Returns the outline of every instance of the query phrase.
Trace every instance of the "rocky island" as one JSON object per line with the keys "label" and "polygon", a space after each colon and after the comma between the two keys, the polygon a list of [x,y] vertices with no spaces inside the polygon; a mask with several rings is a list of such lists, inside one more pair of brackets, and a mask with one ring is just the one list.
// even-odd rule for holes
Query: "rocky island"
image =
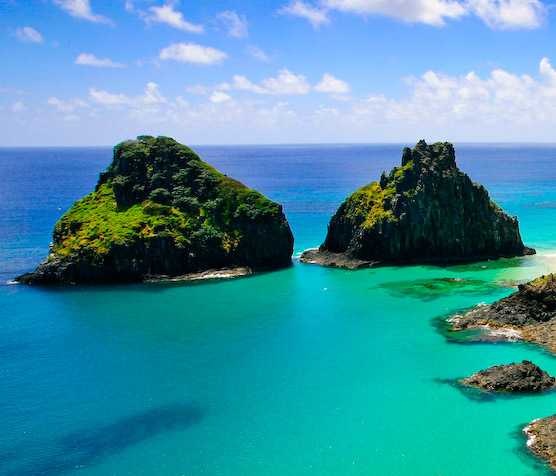
{"label": "rocky island", "polygon": [[491,329],[511,335],[545,347],[549,351],[556,355],[556,277],[552,274],[537,278],[529,283],[519,285],[518,291],[490,305],[479,305],[463,315],[457,315],[447,319],[451,324],[451,331],[459,331],[471,329]]}
{"label": "rocky island", "polygon": [[454,147],[449,143],[437,143],[430,145],[421,140],[414,149],[404,148],[401,167],[395,167],[387,176],[384,171],[379,181],[368,184],[355,192],[344,201],[330,221],[325,241],[318,249],[305,251],[300,261],[345,268],[356,268],[395,264],[432,263],[463,261],[475,261],[532,254],[536,251],[524,246],[520,235],[517,218],[509,216],[489,198],[487,190],[474,182],[456,166]]}
{"label": "rocky island", "polygon": [[461,380],[461,383],[466,386],[477,387],[492,391],[501,392],[537,392],[553,388],[556,384],[556,378],[552,377],[531,362],[524,360],[523,362],[494,366],[476,373],[470,377]]}
{"label": "rocky island", "polygon": [[157,279],[174,279],[198,272],[201,277],[215,275],[206,270],[229,270],[223,273],[234,274],[230,269],[240,268],[237,273],[244,274],[252,270],[279,268],[290,264],[293,250],[293,236],[281,206],[239,182],[222,174],[199,158],[191,149],[167,137],[138,136],[137,140],[122,142],[115,147],[113,161],[101,175],[94,191],[74,204],[55,226],[49,257],[35,271],[17,278],[18,282],[43,284],[128,282]]}

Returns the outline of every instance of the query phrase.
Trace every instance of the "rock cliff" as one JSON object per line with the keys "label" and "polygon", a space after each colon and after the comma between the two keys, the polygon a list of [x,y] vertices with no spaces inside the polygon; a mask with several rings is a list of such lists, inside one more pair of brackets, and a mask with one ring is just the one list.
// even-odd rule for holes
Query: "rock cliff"
{"label": "rock cliff", "polygon": [[404,148],[401,167],[396,167],[387,176],[384,172],[379,181],[368,184],[350,195],[331,219],[325,241],[318,250],[310,250],[302,255],[302,261],[318,263],[331,266],[353,268],[379,265],[433,262],[469,261],[526,255],[535,251],[524,246],[519,231],[517,219],[506,214],[490,199],[486,188],[473,182],[456,166],[454,149],[451,143],[436,143],[430,146],[421,140],[414,149]]}
{"label": "rock cliff", "polygon": [[95,191],[74,204],[55,226],[50,255],[35,271],[17,278],[20,282],[49,284],[60,283],[116,282],[138,281],[159,276],[169,277],[215,269],[242,267],[269,269],[289,265],[293,249],[293,236],[280,206],[240,183],[220,173],[202,160],[190,149],[167,137],[140,136],[134,141],[122,142],[115,147],[113,161],[106,171],[101,174]]}

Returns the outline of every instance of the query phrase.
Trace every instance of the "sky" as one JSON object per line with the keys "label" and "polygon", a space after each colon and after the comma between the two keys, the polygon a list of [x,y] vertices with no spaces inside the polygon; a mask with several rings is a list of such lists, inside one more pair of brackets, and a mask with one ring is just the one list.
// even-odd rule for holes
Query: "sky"
{"label": "sky", "polygon": [[313,143],[414,143],[419,140],[463,142],[556,142],[556,0],[275,0],[251,2],[231,0],[0,0],[0,146],[77,146],[110,145],[144,134],[169,136],[187,145]]}

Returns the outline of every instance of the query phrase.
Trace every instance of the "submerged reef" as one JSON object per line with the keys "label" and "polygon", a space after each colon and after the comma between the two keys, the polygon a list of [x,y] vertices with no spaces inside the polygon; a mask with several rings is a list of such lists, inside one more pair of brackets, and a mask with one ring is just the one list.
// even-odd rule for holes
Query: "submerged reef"
{"label": "submerged reef", "polygon": [[200,159],[191,149],[167,137],[140,136],[135,140],[122,142],[115,147],[113,161],[101,175],[94,191],[74,204],[55,226],[50,255],[35,271],[17,278],[18,282],[45,284],[107,282],[126,282],[169,278],[212,270],[242,268],[238,274],[246,274],[245,269],[269,269],[283,267],[291,263],[293,236],[281,206],[239,182],[221,173]]}
{"label": "submerged reef", "polygon": [[479,305],[463,315],[456,315],[447,320],[452,324],[451,331],[461,331],[471,329],[486,329],[506,332],[515,338],[519,338],[542,346],[552,353],[556,355],[556,277],[552,274],[537,278],[529,283],[519,285],[518,291],[490,305]]}
{"label": "submerged reef", "polygon": [[318,249],[305,251],[300,261],[312,262],[335,267],[356,268],[395,264],[432,263],[485,260],[533,254],[535,250],[525,247],[520,236],[517,218],[509,216],[489,198],[487,190],[482,186],[471,181],[469,177],[456,167],[454,147],[449,142],[430,145],[421,140],[414,149],[404,148],[401,167],[395,167],[388,175],[384,172],[378,182],[373,182],[357,190],[344,201],[330,221],[325,241]]}
{"label": "submerged reef", "polygon": [[553,388],[556,384],[556,378],[552,377],[530,361],[523,360],[521,363],[514,363],[506,365],[500,365],[494,366],[476,373],[471,376],[460,381],[465,386],[479,387],[487,390],[499,392],[537,392]]}

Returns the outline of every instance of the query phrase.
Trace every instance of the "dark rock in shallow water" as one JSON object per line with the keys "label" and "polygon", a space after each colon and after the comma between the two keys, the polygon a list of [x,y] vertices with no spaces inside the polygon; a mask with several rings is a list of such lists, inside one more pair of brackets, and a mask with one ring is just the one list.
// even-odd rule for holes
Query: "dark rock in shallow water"
{"label": "dark rock in shallow water", "polygon": [[475,386],[494,391],[519,392],[535,392],[550,389],[556,384],[556,378],[552,377],[531,362],[525,360],[521,363],[516,363],[494,366],[480,371],[468,378],[463,379],[461,383],[468,386]]}
{"label": "dark rock in shallow water", "polygon": [[535,455],[548,461],[552,469],[556,469],[556,415],[552,415],[552,416],[535,420],[525,427],[523,431],[528,437],[527,446]]}
{"label": "dark rock in shallow water", "polygon": [[107,282],[128,282],[179,276],[211,270],[243,268],[268,269],[283,267],[291,263],[293,236],[280,205],[267,199],[259,193],[222,174],[200,159],[192,150],[170,138],[141,136],[135,141],[124,142],[114,147],[114,160],[105,172],[101,174],[95,191],[74,204],[55,226],[50,255],[35,271],[17,278],[18,282],[45,284]]}
{"label": "dark rock in shallow water", "polygon": [[507,329],[519,333],[520,338],[546,347],[551,353],[556,353],[556,277],[552,274],[536,278],[536,279],[528,283],[519,285],[518,291],[490,305],[481,305],[462,315],[453,317],[448,320],[452,324],[451,331],[457,331],[485,327]]}
{"label": "dark rock in shallow water", "polygon": [[524,246],[519,231],[517,219],[506,214],[490,199],[484,187],[474,183],[456,167],[454,147],[449,143],[437,143],[429,146],[422,140],[413,150],[407,148],[403,150],[402,166],[394,168],[389,175],[383,174],[379,182],[370,183],[353,193],[340,207],[330,222],[326,239],[319,249],[306,252],[300,259],[305,262],[314,262],[329,266],[354,268],[393,264],[399,264],[474,261],[531,254],[536,251]]}
{"label": "dark rock in shallow water", "polygon": [[493,323],[499,326],[522,328],[529,325],[534,325],[556,319],[556,282],[554,274],[540,277],[530,282],[518,285],[518,291],[488,306],[480,306],[464,316],[457,324],[457,328],[466,328],[479,324]]}

